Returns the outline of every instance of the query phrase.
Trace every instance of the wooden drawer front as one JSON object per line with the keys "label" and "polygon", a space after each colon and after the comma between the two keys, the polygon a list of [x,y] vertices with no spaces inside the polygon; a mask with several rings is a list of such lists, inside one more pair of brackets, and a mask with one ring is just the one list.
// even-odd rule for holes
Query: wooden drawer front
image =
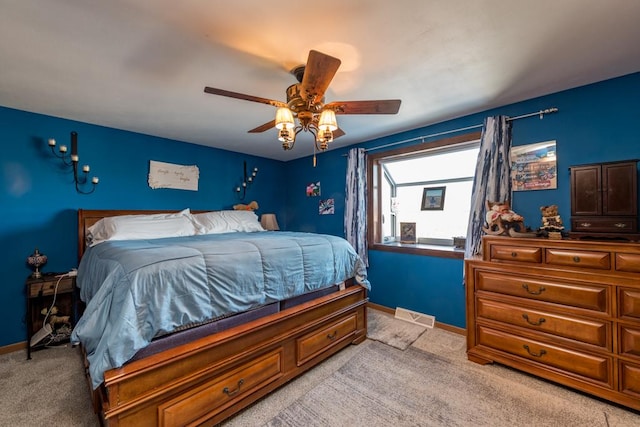
{"label": "wooden drawer front", "polygon": [[635,328],[631,328],[624,326],[620,326],[620,354],[623,354],[627,356],[640,357],[640,329]]}
{"label": "wooden drawer front", "polygon": [[483,271],[477,271],[478,276],[476,282],[477,290],[481,290],[516,296],[536,300],[568,305],[600,312],[608,312],[608,287],[595,285],[591,286],[571,283],[553,282],[525,277],[512,276],[507,274],[494,273]]}
{"label": "wooden drawer front", "polygon": [[[57,280],[53,281],[46,281],[39,283],[34,283],[29,286],[29,297],[36,297],[40,295],[41,291],[43,296],[49,295],[53,295],[56,287]],[[73,291],[74,280],[70,278],[64,278],[58,283],[57,293],[65,292]]]}
{"label": "wooden drawer front", "polygon": [[587,354],[567,349],[557,346],[521,337],[479,326],[478,331],[478,338],[479,344],[512,354],[529,360],[558,368],[611,386],[610,375],[612,358]]}
{"label": "wooden drawer front", "polygon": [[620,370],[621,376],[620,391],[638,398],[640,398],[640,366],[631,364],[624,362],[620,362]]}
{"label": "wooden drawer front", "polygon": [[198,424],[214,415],[228,405],[258,388],[280,377],[283,371],[282,360],[282,349],[278,349],[241,366],[228,374],[216,378],[158,407],[159,426],[184,426],[190,423]]}
{"label": "wooden drawer front", "polygon": [[533,263],[540,263],[542,259],[542,249],[538,247],[524,247],[501,245],[491,245],[490,250],[490,260],[515,261]]}
{"label": "wooden drawer front", "polygon": [[636,272],[640,272],[640,255],[636,254],[616,253],[615,256],[615,269],[619,271]]}
{"label": "wooden drawer front", "polygon": [[479,298],[477,302],[477,317],[486,318],[543,332],[602,347],[606,349],[611,349],[611,327],[609,323],[603,321],[582,319],[550,313],[546,311],[530,309]]}
{"label": "wooden drawer front", "polygon": [[619,218],[611,217],[588,217],[584,218],[576,217],[571,217],[571,230],[577,232],[596,232],[635,233],[637,229],[637,222],[635,218],[631,217],[623,217]]}
{"label": "wooden drawer front", "polygon": [[325,349],[338,343],[353,334],[357,328],[357,317],[355,313],[326,327],[320,329],[304,336],[296,340],[297,348],[297,365],[299,366],[303,364],[325,350]]}
{"label": "wooden drawer front", "polygon": [[611,265],[610,256],[610,252],[583,251],[552,249],[546,249],[546,264],[572,266],[584,268],[591,268],[609,270]]}
{"label": "wooden drawer front", "polygon": [[619,317],[627,317],[640,318],[640,290],[625,288],[620,288],[620,309]]}

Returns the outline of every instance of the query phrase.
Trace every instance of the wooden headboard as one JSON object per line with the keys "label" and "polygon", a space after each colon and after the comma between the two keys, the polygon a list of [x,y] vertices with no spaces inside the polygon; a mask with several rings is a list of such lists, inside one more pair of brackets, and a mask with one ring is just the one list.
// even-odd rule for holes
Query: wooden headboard
{"label": "wooden headboard", "polygon": [[[86,247],[86,238],[89,228],[102,218],[115,216],[128,215],[142,215],[168,213],[177,213],[181,210],[92,210],[78,209],[78,262],[82,257]],[[192,210],[191,213],[208,212],[203,210],[198,211]]]}

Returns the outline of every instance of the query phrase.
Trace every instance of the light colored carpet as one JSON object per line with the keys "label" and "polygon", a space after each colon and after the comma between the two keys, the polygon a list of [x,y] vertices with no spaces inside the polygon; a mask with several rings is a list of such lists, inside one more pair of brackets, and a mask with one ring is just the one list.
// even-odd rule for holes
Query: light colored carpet
{"label": "light colored carpet", "polygon": [[367,336],[369,339],[381,342],[401,350],[405,350],[424,333],[427,328],[423,326],[396,319],[393,315],[377,310],[369,309],[367,318],[368,324],[368,331]]}
{"label": "light colored carpet", "polygon": [[557,395],[546,395],[516,383],[506,382],[493,376],[490,372],[477,372],[473,375],[459,365],[445,358],[412,347],[404,351],[390,348],[384,344],[376,342],[356,355],[335,373],[283,410],[265,425],[270,426],[346,427],[359,426],[523,426],[527,425],[546,426],[607,426],[606,414],[593,407],[578,405]]}
{"label": "light colored carpet", "polygon": [[[278,427],[301,426],[372,427],[393,425],[400,426],[425,426],[558,427],[562,426],[607,427],[631,427],[640,425],[640,414],[497,364],[484,366],[468,361],[466,357],[466,340],[464,336],[436,328],[426,328],[405,351],[371,340],[348,348],[231,419],[223,423],[223,427],[268,426]],[[369,325],[370,333],[375,333],[375,319],[382,318],[385,325],[403,329],[412,324],[394,318],[389,314],[370,309],[369,320],[374,319]]]}
{"label": "light colored carpet", "polygon": [[38,351],[32,353],[32,360],[26,360],[26,351],[19,351],[0,356],[0,426],[72,426],[98,426],[98,420],[92,409],[89,388],[84,378],[82,362],[79,349],[61,346]]}
{"label": "light colored carpet", "polygon": [[[498,365],[482,366],[465,360],[465,337],[435,328],[424,330],[405,351],[370,339],[359,345],[347,347],[329,359],[224,423],[223,427],[284,426],[328,426],[371,427],[392,425],[403,426],[551,426],[628,427],[640,425],[640,414],[630,411]],[[92,411],[88,387],[84,379],[81,359],[77,349],[57,348],[34,352],[32,361],[25,360],[26,354],[22,351],[0,356],[0,426],[99,426],[98,420]],[[398,331],[388,336],[403,335],[400,331],[412,325],[381,312],[369,310],[386,318]],[[371,332],[382,323],[373,321],[369,326]]]}

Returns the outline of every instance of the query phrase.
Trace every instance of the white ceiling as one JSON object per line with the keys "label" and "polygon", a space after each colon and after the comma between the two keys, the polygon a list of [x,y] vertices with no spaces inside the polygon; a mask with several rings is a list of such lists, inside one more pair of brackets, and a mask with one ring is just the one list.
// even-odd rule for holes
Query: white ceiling
{"label": "white ceiling", "polygon": [[274,118],[275,108],[268,105],[205,94],[202,88],[210,86],[286,102],[285,88],[297,81],[288,70],[306,62],[309,49],[315,49],[343,60],[326,94],[326,102],[338,101],[399,98],[403,101],[398,115],[340,115],[337,122],[347,134],[332,143],[336,148],[593,82],[640,71],[640,0],[326,0],[319,2],[271,0],[0,0],[0,105],[90,123],[281,160],[295,159],[312,153],[312,135],[300,135],[293,151],[283,152],[274,130],[252,135],[246,132]]}

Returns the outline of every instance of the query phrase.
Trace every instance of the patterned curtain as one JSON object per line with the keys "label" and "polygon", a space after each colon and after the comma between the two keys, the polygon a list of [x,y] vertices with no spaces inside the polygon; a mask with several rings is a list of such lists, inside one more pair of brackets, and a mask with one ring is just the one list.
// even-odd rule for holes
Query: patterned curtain
{"label": "patterned curtain", "polygon": [[367,236],[367,195],[366,172],[366,156],[364,148],[354,148],[349,150],[346,179],[346,190],[344,231],[347,241],[352,245],[367,267],[368,267]]}
{"label": "patterned curtain", "polygon": [[465,249],[465,259],[481,253],[481,241],[486,212],[486,201],[511,201],[510,163],[509,152],[511,144],[511,123],[506,116],[486,117],[484,122],[476,171],[472,192],[471,205]]}

